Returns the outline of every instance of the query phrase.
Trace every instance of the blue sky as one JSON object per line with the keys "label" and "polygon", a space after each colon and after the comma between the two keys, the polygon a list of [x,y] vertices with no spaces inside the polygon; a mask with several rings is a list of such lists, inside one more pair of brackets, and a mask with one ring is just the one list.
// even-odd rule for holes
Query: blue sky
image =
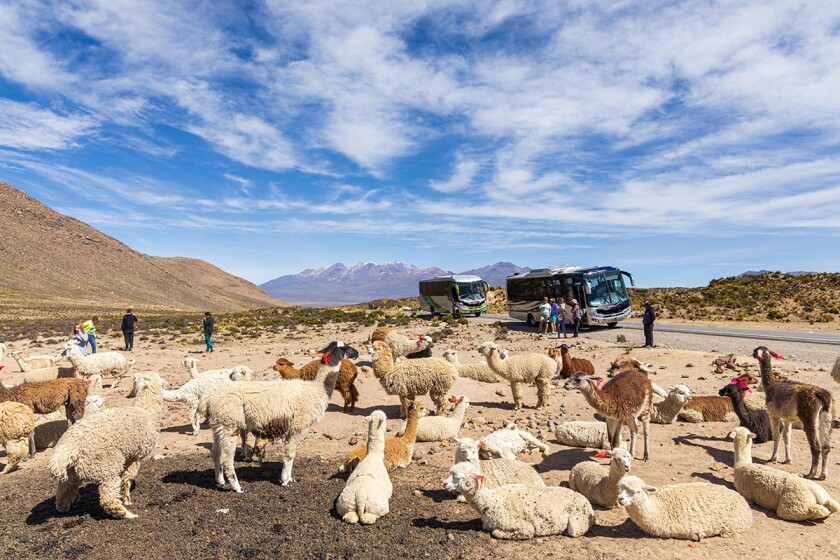
{"label": "blue sky", "polygon": [[562,263],[618,265],[634,273],[640,285],[695,285],[750,269],[839,271],[840,255],[840,3],[833,0],[681,2],[514,1],[270,2],[84,0],[0,4],[0,179],[148,254],[199,257],[255,282],[335,262],[392,261],[463,270],[503,260],[534,267]]}

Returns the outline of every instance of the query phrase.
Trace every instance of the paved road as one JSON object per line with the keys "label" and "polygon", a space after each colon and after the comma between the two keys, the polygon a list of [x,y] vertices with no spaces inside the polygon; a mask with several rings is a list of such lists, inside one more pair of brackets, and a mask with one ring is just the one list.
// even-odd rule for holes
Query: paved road
{"label": "paved road", "polygon": [[[796,342],[817,344],[840,345],[840,334],[833,334],[785,331],[776,331],[711,327],[672,325],[657,323],[655,328],[656,332],[666,332],[748,339],[756,339],[774,341]],[[513,322],[524,324],[524,322],[515,321],[506,315],[493,315],[485,314],[478,318],[469,320],[485,324],[500,321],[504,323]],[[642,323],[633,321],[621,321],[618,328],[642,330]]]}

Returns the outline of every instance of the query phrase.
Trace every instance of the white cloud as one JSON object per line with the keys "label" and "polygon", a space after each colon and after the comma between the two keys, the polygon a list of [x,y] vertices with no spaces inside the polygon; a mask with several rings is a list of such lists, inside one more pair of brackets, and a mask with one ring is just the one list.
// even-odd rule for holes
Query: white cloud
{"label": "white cloud", "polygon": [[95,132],[98,123],[95,118],[85,115],[62,115],[47,109],[43,109],[34,104],[17,102],[0,98],[0,146],[28,150],[55,150],[75,147],[80,139]]}
{"label": "white cloud", "polygon": [[430,187],[435,190],[444,193],[452,193],[464,190],[473,185],[474,178],[480,167],[478,162],[467,159],[463,159],[459,157],[456,163],[453,175],[448,180],[442,181],[430,181]]}

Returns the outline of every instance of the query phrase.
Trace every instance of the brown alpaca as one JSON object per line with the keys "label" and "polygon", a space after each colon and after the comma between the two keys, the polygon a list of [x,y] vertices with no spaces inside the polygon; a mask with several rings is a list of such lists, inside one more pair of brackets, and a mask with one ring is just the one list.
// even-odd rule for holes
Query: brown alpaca
{"label": "brown alpaca", "polygon": [[734,409],[731,399],[727,397],[706,395],[702,396],[695,396],[693,395],[691,399],[678,414],[678,418],[683,421],[695,423],[706,422],[733,422],[738,421],[738,417]]}
{"label": "brown alpaca", "polygon": [[766,398],[766,407],[770,417],[774,446],[769,462],[776,462],[780,439],[784,437],[786,457],[785,463],[792,463],[790,439],[792,424],[797,420],[801,420],[810,447],[812,458],[811,467],[805,478],[825,479],[827,475],[827,458],[830,451],[830,440],[834,410],[834,401],[831,392],[817,386],[785,380],[779,380],[773,375],[771,359],[782,357],[762,346],[755,349],[753,355],[759,362],[762,382]]}
{"label": "brown alpaca", "polygon": [[635,358],[625,353],[614,360],[611,364],[608,370],[608,377],[612,377],[625,371],[640,371],[647,374],[652,373],[652,364],[644,364]]}
{"label": "brown alpaca", "polygon": [[[418,426],[420,417],[425,415],[429,412],[419,401],[411,401],[408,406],[408,413],[405,431],[400,437],[385,438],[384,459],[385,467],[390,471],[396,468],[406,468],[411,462],[415,445]],[[352,472],[367,453],[367,445],[362,445],[349,453],[345,462],[341,469],[342,472]]]}
{"label": "brown alpaca", "polygon": [[579,390],[584,396],[589,404],[607,420],[607,433],[613,449],[620,445],[621,427],[626,424],[630,431],[630,453],[634,456],[639,421],[641,421],[644,431],[644,453],[643,458],[646,462],[649,457],[648,443],[649,427],[652,403],[652,390],[650,382],[646,374],[636,370],[625,370],[606,382],[601,389],[597,388],[602,379],[579,371],[565,382],[564,387],[568,390]]}
{"label": "brown alpaca", "polygon": [[380,341],[384,341],[387,334],[395,329],[388,327],[377,327],[372,333],[369,339],[369,342]]}
{"label": "brown alpaca", "polygon": [[[346,359],[341,361],[339,373],[334,388],[339,391],[344,399],[344,405],[343,412],[347,413],[355,408],[359,395],[354,383],[358,373],[358,368],[352,360]],[[288,359],[282,357],[277,359],[272,369],[279,372],[284,379],[293,379],[314,380],[321,362],[320,359],[311,361],[303,366],[298,371]]]}
{"label": "brown alpaca", "polygon": [[42,382],[25,383],[9,388],[0,383],[0,402],[13,401],[22,403],[33,409],[35,414],[48,414],[64,407],[69,421],[73,423],[83,417],[85,408],[85,402],[88,395],[88,385],[86,381],[79,379],[65,379],[61,378]]}
{"label": "brown alpaca", "polygon": [[578,371],[593,375],[595,372],[593,364],[588,360],[580,358],[572,358],[567,345],[563,343],[560,347],[549,349],[548,355],[558,363],[558,375],[566,380]]}

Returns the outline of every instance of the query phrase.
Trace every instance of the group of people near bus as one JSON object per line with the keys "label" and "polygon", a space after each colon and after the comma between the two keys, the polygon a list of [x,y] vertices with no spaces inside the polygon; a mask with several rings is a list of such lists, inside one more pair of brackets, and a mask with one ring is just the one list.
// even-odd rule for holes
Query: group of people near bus
{"label": "group of people near bus", "polygon": [[[539,307],[539,330],[540,334],[555,335],[559,338],[559,332],[562,331],[564,339],[568,337],[566,327],[566,303],[564,297],[554,298],[544,297],[542,302]],[[572,307],[571,312],[573,324],[573,338],[578,337],[581,320],[581,309],[576,298],[570,301]]]}

